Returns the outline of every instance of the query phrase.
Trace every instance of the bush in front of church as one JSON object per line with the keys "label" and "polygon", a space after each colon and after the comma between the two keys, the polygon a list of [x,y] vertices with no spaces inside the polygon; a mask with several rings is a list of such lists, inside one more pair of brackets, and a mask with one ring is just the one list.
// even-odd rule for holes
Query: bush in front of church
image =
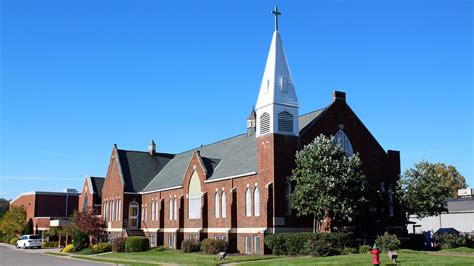
{"label": "bush in front of church", "polygon": [[112,243],[112,251],[115,252],[125,252],[125,243],[127,238],[123,237],[118,237],[120,238],[115,238]]}
{"label": "bush in front of church", "polygon": [[89,243],[89,238],[87,233],[79,231],[76,231],[73,237],[73,247],[74,245],[73,251],[76,252],[80,251],[88,247]]}
{"label": "bush in front of church", "polygon": [[223,252],[227,251],[228,244],[227,243],[225,240],[217,239],[204,239],[201,244],[201,249],[204,253],[205,254],[218,254],[219,252]]}
{"label": "bush in front of church", "polygon": [[149,240],[147,237],[137,236],[131,236],[126,239],[125,244],[125,252],[139,252],[146,251],[149,249],[150,245]]}
{"label": "bush in front of church", "polygon": [[195,239],[186,239],[188,240],[183,240],[181,244],[181,250],[186,253],[195,252],[196,252],[200,251],[201,243],[199,240]]}
{"label": "bush in front of church", "polygon": [[345,249],[355,247],[353,234],[345,232],[335,232],[331,233],[279,233],[265,236],[265,243],[268,248],[271,249],[274,255],[306,255],[321,256],[338,255],[343,253]]}

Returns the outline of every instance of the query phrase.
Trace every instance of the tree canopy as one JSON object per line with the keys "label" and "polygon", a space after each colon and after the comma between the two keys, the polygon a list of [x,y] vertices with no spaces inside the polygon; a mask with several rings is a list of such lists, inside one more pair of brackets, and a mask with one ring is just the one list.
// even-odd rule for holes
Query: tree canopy
{"label": "tree canopy", "polygon": [[100,235],[102,234],[102,230],[104,225],[101,219],[95,215],[92,208],[88,208],[80,212],[75,211],[73,217],[73,221],[77,228],[82,232],[86,233],[90,239],[90,244],[95,239],[99,239]]}
{"label": "tree canopy", "polygon": [[452,194],[452,187],[447,181],[447,176],[449,179],[449,175],[444,174],[443,167],[440,167],[440,164],[432,163],[423,160],[419,163],[415,164],[413,168],[407,169],[400,180],[399,185],[398,194],[407,214],[415,214],[420,218],[437,215],[447,210],[447,200]]}
{"label": "tree canopy", "polygon": [[334,137],[328,137],[320,135],[296,154],[296,168],[294,169],[290,178],[295,184],[294,190],[290,198],[293,208],[298,209],[298,215],[312,215],[316,221],[313,227],[316,227],[316,222],[323,222],[322,231],[331,231],[331,221],[336,217],[351,220],[356,210],[365,200],[365,187],[366,179],[361,170],[361,161],[357,153],[347,157],[342,146],[335,141]]}
{"label": "tree canopy", "polygon": [[442,185],[446,187],[450,190],[450,197],[455,198],[459,197],[457,193],[459,189],[463,189],[467,187],[467,185],[464,176],[461,175],[454,166],[450,165],[447,165],[443,163],[437,163],[436,166],[436,170],[443,178]]}
{"label": "tree canopy", "polygon": [[6,212],[0,220],[0,232],[4,235],[10,238],[16,237],[21,235],[26,225],[26,211],[24,206],[16,207],[13,206]]}

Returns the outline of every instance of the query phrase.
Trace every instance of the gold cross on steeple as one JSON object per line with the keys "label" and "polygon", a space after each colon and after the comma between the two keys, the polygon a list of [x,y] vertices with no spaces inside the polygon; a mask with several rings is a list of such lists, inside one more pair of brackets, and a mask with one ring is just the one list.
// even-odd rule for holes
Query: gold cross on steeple
{"label": "gold cross on steeple", "polygon": [[275,6],[273,10],[272,11],[272,12],[275,16],[275,31],[278,31],[278,16],[281,15],[281,11],[280,13],[277,6]]}

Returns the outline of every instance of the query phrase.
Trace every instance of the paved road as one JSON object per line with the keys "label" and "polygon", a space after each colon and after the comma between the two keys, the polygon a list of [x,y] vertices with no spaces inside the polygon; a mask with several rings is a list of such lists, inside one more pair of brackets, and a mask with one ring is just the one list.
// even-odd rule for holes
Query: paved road
{"label": "paved road", "polygon": [[26,266],[30,265],[34,266],[38,265],[45,266],[61,266],[65,265],[70,266],[96,266],[111,265],[113,264],[108,264],[91,262],[71,259],[64,258],[48,255],[44,255],[40,253],[43,250],[32,249],[34,250],[22,250],[24,249],[17,250],[17,249],[0,245],[0,265],[5,266]]}

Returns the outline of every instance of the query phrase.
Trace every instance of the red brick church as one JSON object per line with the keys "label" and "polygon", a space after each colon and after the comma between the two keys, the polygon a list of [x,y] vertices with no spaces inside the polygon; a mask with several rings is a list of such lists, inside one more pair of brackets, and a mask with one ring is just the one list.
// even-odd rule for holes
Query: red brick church
{"label": "red brick church", "polygon": [[340,226],[353,231],[360,237],[372,236],[385,231],[400,231],[404,226],[404,218],[395,201],[393,190],[400,173],[400,157],[398,151],[385,151],[348,105],[345,93],[336,91],[328,106],[303,115],[299,115],[299,104],[278,28],[276,23],[255,109],[250,114],[247,121],[247,132],[233,137],[177,154],[173,154],[157,151],[153,140],[149,145],[148,151],[123,150],[114,145],[101,194],[102,207],[101,212],[111,238],[130,235],[147,235],[153,245],[165,245],[179,249],[182,239],[220,238],[229,241],[230,251],[251,254],[264,254],[264,235],[280,232],[312,231],[312,218],[297,216],[288,199],[293,186],[287,179],[294,165],[295,152],[321,134],[334,135],[348,154],[358,152],[363,163],[363,170],[369,181],[369,202],[351,222],[335,221]]}

